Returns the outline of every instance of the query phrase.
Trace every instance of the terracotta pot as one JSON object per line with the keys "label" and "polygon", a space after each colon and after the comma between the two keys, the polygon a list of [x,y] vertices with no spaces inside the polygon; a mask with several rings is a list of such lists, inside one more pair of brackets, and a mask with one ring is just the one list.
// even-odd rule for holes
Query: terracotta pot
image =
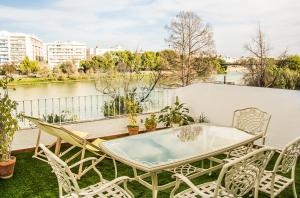
{"label": "terracotta pot", "polygon": [[181,124],[173,123],[170,125],[175,128],[179,127],[180,125]]}
{"label": "terracotta pot", "polygon": [[129,135],[137,135],[139,131],[139,126],[134,126],[136,127],[130,126],[132,127],[128,127],[128,131]]}
{"label": "terracotta pot", "polygon": [[12,156],[10,160],[6,162],[0,162],[0,178],[3,179],[8,179],[12,177],[14,172],[14,169],[16,161],[16,157]]}

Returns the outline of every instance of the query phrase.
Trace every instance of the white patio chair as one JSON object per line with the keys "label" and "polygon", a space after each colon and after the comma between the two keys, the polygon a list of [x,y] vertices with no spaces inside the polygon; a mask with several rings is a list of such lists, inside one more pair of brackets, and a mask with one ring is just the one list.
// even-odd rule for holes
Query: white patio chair
{"label": "white patio chair", "polygon": [[[59,187],[59,198],[86,198],[101,197],[126,198],[130,198],[134,197],[132,193],[127,189],[127,183],[130,179],[129,177],[125,176],[120,177],[115,179],[111,181],[104,180],[100,172],[96,167],[96,158],[91,157],[83,160],[73,165],[68,167],[68,165],[43,145],[41,143],[40,147],[46,155],[48,162],[51,166],[57,178]],[[70,169],[81,164],[88,161],[92,162],[93,169],[100,178],[100,182],[90,186],[80,189],[76,179]],[[123,183],[124,189],[118,186]]]}
{"label": "white patio chair", "polygon": [[[176,184],[170,195],[171,198],[193,198],[199,197],[214,198],[221,197],[236,198],[240,198],[251,191],[251,190],[255,189],[254,197],[257,198],[258,196],[258,187],[261,177],[266,166],[273,155],[274,151],[270,148],[265,147],[257,150],[246,155],[240,158],[238,158],[224,165],[216,181],[204,183],[196,186],[186,177],[179,174],[175,174],[176,180]],[[175,193],[179,186],[182,181],[189,186],[189,188],[175,195]]]}
{"label": "white patio chair", "polygon": [[[298,157],[300,154],[300,137],[299,137],[294,140],[285,146],[285,148],[281,151],[279,156],[272,171],[264,171],[264,173],[259,186],[259,190],[262,192],[266,193],[272,198],[276,197],[277,196],[285,189],[291,185],[292,185],[294,198],[297,198],[295,179],[296,167]],[[290,173],[290,177],[283,176]]]}
{"label": "white patio chair", "polygon": [[[271,115],[256,108],[252,107],[249,108],[241,109],[235,111],[234,114],[232,123],[232,127],[233,127],[251,134],[257,135],[258,134],[262,134],[262,145],[265,145],[265,141],[267,130],[271,117]],[[235,149],[226,154],[232,159],[231,160],[242,156],[253,150],[253,144],[249,144],[249,145],[242,146]]]}

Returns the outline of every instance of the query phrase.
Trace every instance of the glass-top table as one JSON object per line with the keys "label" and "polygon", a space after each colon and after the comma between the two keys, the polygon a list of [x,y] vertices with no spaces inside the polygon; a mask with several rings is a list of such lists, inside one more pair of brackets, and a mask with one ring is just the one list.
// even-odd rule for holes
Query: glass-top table
{"label": "glass-top table", "polygon": [[[170,128],[157,131],[101,142],[100,145],[103,151],[113,159],[132,167],[134,172],[134,178],[143,185],[152,190],[153,198],[157,197],[158,191],[166,189],[175,185],[175,181],[161,185],[158,184],[158,174],[163,171],[169,171],[173,168],[183,167],[188,164],[207,159],[210,161],[210,168],[196,168],[194,174],[189,176],[189,178],[194,178],[201,175],[209,173],[212,171],[220,169],[224,164],[223,160],[213,157],[240,146],[249,144],[262,137],[263,134],[253,135],[235,128],[218,126],[213,126],[200,124],[196,124],[187,126],[175,128]],[[142,170],[144,173],[139,176],[137,170]],[[151,176],[151,183],[144,179]]]}
{"label": "glass-top table", "polygon": [[165,129],[159,131],[121,138],[103,142],[100,145],[104,152],[118,160],[126,164],[134,166],[145,171],[154,171],[163,168],[167,168],[186,161],[193,161],[202,156],[204,158],[210,155],[214,155],[247,143],[252,142],[259,137],[250,134],[231,127],[210,126],[206,125],[196,124],[183,127]]}

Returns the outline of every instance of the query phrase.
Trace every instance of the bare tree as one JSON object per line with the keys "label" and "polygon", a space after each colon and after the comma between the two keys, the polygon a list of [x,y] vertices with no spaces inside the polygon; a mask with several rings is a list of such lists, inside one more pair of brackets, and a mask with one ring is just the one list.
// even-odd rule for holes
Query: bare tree
{"label": "bare tree", "polygon": [[180,58],[180,71],[175,72],[179,72],[179,76],[181,80],[181,86],[186,86],[190,84],[196,75],[193,66],[193,58],[200,55],[208,52],[213,49],[213,34],[209,25],[204,23],[202,19],[196,14],[192,12],[181,11],[171,22],[166,28],[169,33],[169,36],[166,40],[173,49],[179,54]]}
{"label": "bare tree", "polygon": [[249,85],[257,86],[261,87],[265,87],[269,86],[266,81],[268,69],[268,65],[270,64],[270,61],[268,57],[270,50],[269,44],[266,41],[265,35],[260,26],[259,24],[257,32],[255,37],[253,38],[251,43],[245,45],[245,49],[250,52],[253,57],[246,65],[249,71],[248,75],[246,75],[246,80]]}

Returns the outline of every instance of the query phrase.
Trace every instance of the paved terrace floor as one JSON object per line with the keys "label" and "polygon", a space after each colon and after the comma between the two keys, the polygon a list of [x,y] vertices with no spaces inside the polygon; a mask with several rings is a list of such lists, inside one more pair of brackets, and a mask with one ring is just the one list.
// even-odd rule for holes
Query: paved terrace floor
{"label": "paved terrace floor", "polygon": [[[16,153],[17,161],[13,178],[6,180],[0,180],[0,198],[30,198],[32,197],[37,198],[54,198],[58,197],[58,186],[56,178],[50,167],[47,163],[32,158],[32,152]],[[129,183],[129,188],[134,194],[136,198],[151,198],[152,196],[151,191],[136,182]],[[105,179],[112,180],[114,176],[114,170],[111,160],[106,160],[96,166],[102,173]],[[83,187],[93,184],[99,181],[98,176],[91,171],[79,181],[80,186]],[[211,176],[206,175],[192,181],[196,184],[214,180],[218,177],[218,172],[214,172]],[[118,163],[119,176],[125,175],[129,176],[133,176],[132,169],[122,164]],[[300,161],[298,161],[296,172],[296,186],[298,190],[298,198],[300,195]],[[279,198],[286,198],[293,197],[292,190],[293,189],[289,188],[280,194]],[[163,173],[158,177],[161,178],[160,183],[165,183],[171,180],[170,173]],[[166,190],[167,191],[160,192],[158,197],[164,198],[168,198],[170,191]],[[275,161],[277,156],[274,156],[268,168],[271,169]],[[263,198],[268,197],[261,193],[258,197]],[[187,187],[183,185],[180,189],[181,191]]]}

